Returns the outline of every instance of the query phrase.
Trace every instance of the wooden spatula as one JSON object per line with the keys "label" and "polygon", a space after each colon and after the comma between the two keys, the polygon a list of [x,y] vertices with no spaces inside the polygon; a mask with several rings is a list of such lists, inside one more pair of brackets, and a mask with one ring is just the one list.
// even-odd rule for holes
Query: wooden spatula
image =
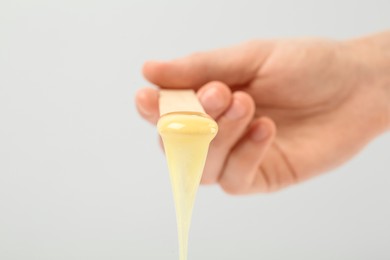
{"label": "wooden spatula", "polygon": [[161,90],[160,93],[159,102],[160,116],[170,113],[175,112],[194,112],[206,114],[195,93],[193,90]]}

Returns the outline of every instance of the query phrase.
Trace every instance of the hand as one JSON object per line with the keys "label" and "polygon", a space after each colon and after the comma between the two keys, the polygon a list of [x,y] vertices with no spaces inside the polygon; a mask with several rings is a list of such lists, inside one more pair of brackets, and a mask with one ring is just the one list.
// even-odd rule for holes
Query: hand
{"label": "hand", "polygon": [[[312,39],[297,40],[253,41],[229,48],[195,54],[184,58],[166,62],[153,61],[145,63],[143,71],[146,78],[161,88],[189,88],[198,90],[198,95],[207,113],[217,120],[220,129],[218,135],[211,144],[202,180],[204,184],[219,183],[226,192],[234,194],[242,194],[273,191],[304,180],[333,168],[348,160],[373,138],[388,128],[388,115],[386,111],[389,103],[388,97],[377,78],[377,72],[372,69],[382,56],[369,48],[368,55],[364,45],[358,41],[342,42]],[[154,124],[158,119],[158,90],[147,88],[139,91],[136,98],[137,107],[143,117]]]}

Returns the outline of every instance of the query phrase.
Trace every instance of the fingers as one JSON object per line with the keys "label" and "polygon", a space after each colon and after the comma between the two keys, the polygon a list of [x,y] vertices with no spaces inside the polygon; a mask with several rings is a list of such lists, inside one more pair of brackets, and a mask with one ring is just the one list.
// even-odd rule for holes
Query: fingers
{"label": "fingers", "polygon": [[[207,114],[208,114],[215,119],[219,117],[227,108],[230,105],[232,96],[231,92],[228,86],[220,82],[210,82],[202,87],[197,93],[198,97],[204,108]],[[152,124],[156,124],[159,118],[159,111],[158,104],[159,94],[158,90],[150,88],[145,88],[139,90],[136,95],[136,105],[137,109],[143,118],[152,123]]]}
{"label": "fingers", "polygon": [[148,121],[153,124],[156,124],[159,118],[159,114],[158,101],[159,97],[158,90],[150,88],[144,88],[137,91],[136,96],[136,106],[138,111],[141,115],[142,117]]}
{"label": "fingers", "polygon": [[[269,147],[273,141],[276,134],[275,125],[270,119],[264,117],[253,121],[255,106],[253,100],[247,93],[239,91],[232,93],[228,86],[220,82],[210,82],[199,89],[197,94],[206,112],[217,121],[219,128],[219,132],[215,139],[211,143],[202,179],[202,184],[213,184],[218,182],[225,191],[232,194],[238,194],[268,191],[270,179],[273,175],[267,177],[267,174],[262,174],[260,166]],[[139,90],[136,96],[137,108],[142,116],[150,122],[155,124],[159,120],[158,97],[158,90],[148,88]]]}
{"label": "fingers", "polygon": [[219,182],[221,186],[227,193],[234,194],[252,193],[255,177],[257,182],[256,192],[265,192],[267,188],[267,182],[265,179],[260,185],[258,181],[257,175],[259,172],[259,168],[264,156],[274,139],[276,132],[275,124],[269,118],[261,118],[252,123],[250,130],[247,133],[232,150],[228,158]]}
{"label": "fingers", "polygon": [[207,159],[202,178],[202,184],[212,184],[217,182],[222,171],[230,151],[236,143],[247,130],[247,127],[253,118],[255,107],[253,100],[248,94],[238,91],[233,94],[231,104],[218,119],[217,122],[220,130],[210,146]]}
{"label": "fingers", "polygon": [[263,63],[271,48],[271,44],[266,42],[254,41],[228,48],[198,53],[182,58],[171,61],[162,62],[156,61],[150,61],[145,63],[143,69],[143,73],[146,78],[153,83],[162,87],[169,88],[193,88],[197,89],[208,82],[213,81],[220,81],[225,83],[230,86],[242,85],[248,82],[254,78],[259,68]]}

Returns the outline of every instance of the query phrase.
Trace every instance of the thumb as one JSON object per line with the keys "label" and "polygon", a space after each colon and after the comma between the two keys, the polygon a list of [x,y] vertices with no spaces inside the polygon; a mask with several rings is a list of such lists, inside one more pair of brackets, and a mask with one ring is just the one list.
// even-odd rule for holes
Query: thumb
{"label": "thumb", "polygon": [[186,57],[164,62],[156,61],[150,61],[145,63],[143,67],[143,74],[149,81],[163,88],[189,88],[198,89],[203,85],[211,81],[220,81],[232,87],[238,87],[247,84],[253,79],[271,50],[271,42],[257,41],[253,41],[237,45],[232,47],[197,53]]}

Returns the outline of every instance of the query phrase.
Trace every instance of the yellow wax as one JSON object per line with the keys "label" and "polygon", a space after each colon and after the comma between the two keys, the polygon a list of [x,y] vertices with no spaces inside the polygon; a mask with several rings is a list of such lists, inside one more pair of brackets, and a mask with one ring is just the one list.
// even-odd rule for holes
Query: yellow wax
{"label": "yellow wax", "polygon": [[205,114],[197,113],[182,112],[167,114],[161,117],[157,126],[163,141],[169,169],[176,211],[178,234],[179,244],[180,260],[187,260],[188,237],[192,213],[196,192],[198,188],[202,174],[210,142],[214,138],[218,131],[218,127],[215,121]]}

